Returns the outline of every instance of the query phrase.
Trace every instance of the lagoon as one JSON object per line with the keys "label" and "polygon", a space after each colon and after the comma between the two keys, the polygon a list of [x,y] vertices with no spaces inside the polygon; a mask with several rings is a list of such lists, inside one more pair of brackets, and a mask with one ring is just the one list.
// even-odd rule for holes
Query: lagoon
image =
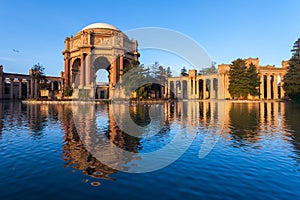
{"label": "lagoon", "polygon": [[[199,199],[203,198],[218,199],[228,198],[239,199],[300,199],[300,193],[300,105],[289,102],[259,102],[245,103],[218,101],[196,101],[192,102],[170,102],[146,104],[79,104],[35,104],[16,102],[0,102],[0,192],[0,199],[101,199],[135,199]],[[169,145],[171,146],[166,153],[157,154],[153,161],[145,155],[158,151]],[[133,121],[137,126],[126,126]],[[175,147],[172,142],[179,138]],[[177,159],[175,155],[180,155]]]}

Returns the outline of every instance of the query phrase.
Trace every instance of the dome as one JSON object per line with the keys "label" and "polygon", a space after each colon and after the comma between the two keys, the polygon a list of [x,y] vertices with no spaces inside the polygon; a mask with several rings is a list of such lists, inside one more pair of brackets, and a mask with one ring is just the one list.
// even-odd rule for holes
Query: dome
{"label": "dome", "polygon": [[115,30],[120,31],[118,28],[110,24],[104,23],[95,23],[91,24],[83,28],[82,30],[91,29],[97,29],[95,28],[104,29],[111,29]]}

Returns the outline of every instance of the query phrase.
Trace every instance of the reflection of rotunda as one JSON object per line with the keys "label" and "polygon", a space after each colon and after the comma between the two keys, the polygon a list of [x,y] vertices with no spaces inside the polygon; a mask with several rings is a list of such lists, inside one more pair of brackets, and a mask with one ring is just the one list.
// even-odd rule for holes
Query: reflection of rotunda
{"label": "reflection of rotunda", "polygon": [[[139,56],[137,48],[137,41],[132,39],[131,41],[124,33],[114,26],[106,23],[95,23],[85,27],[74,36],[67,37],[65,40],[65,50],[63,51],[64,59],[64,83],[65,87],[70,87],[74,89],[73,97],[76,98],[80,97],[97,98],[110,99],[113,91],[117,83],[122,81],[123,70],[131,66],[132,61],[137,61]],[[97,86],[96,77],[96,72],[101,69],[107,70],[109,82],[107,86],[102,84]]]}

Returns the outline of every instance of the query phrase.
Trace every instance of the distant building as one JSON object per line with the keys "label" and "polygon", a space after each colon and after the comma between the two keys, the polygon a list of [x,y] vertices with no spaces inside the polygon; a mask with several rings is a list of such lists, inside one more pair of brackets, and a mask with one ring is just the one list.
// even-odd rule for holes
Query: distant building
{"label": "distant building", "polygon": [[[222,64],[218,66],[218,73],[214,74],[202,75],[197,75],[197,70],[189,70],[188,76],[172,77],[168,79],[168,90],[166,90],[164,94],[167,98],[190,99],[231,99],[231,96],[228,90],[229,86],[229,76],[230,64]],[[288,61],[282,61],[282,68],[277,68],[274,66],[259,66],[259,58],[249,58],[245,60],[247,67],[251,63],[257,66],[257,69],[260,75],[260,79],[261,83],[259,89],[260,95],[256,97],[249,96],[248,99],[275,99],[284,98],[285,92],[282,86],[283,84],[283,78],[287,71]]]}
{"label": "distant building", "polygon": [[[37,81],[31,75],[31,71],[29,71],[29,74],[7,73],[3,71],[3,67],[4,66],[0,65],[0,81],[0,95],[0,99],[17,99],[36,98],[41,97],[41,89]],[[46,84],[49,87],[42,88],[49,92],[43,92],[48,94],[44,97],[54,98],[63,96],[61,91],[63,84],[63,77],[46,76]]]}

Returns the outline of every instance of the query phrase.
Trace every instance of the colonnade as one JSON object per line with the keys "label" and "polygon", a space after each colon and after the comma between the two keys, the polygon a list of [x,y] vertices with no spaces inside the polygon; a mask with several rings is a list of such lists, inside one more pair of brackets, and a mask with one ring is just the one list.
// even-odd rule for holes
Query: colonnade
{"label": "colonnade", "polygon": [[[260,94],[259,98],[262,99],[279,99],[284,97],[285,95],[285,93],[282,86],[283,86],[283,82],[284,74],[278,73],[262,73],[260,76],[260,86],[259,88]],[[280,79],[280,80],[278,79],[279,77]]]}
{"label": "colonnade", "polygon": [[167,91],[166,89],[164,95],[167,98],[190,99],[217,99],[224,98],[224,89],[223,82],[221,79],[221,75],[217,74],[214,74],[210,75],[201,75],[195,76],[177,77],[169,78],[167,87]]}
{"label": "colonnade", "polygon": [[[3,74],[0,78],[2,79],[0,82],[0,99],[15,99],[34,98],[38,98],[39,96],[40,90],[38,82],[38,80],[34,79],[27,75],[22,76],[21,78],[19,74],[15,79],[12,74]],[[62,81],[53,80],[49,80],[51,89],[50,88],[51,91],[60,90],[62,87]],[[55,82],[57,82],[57,87],[55,87]]]}

